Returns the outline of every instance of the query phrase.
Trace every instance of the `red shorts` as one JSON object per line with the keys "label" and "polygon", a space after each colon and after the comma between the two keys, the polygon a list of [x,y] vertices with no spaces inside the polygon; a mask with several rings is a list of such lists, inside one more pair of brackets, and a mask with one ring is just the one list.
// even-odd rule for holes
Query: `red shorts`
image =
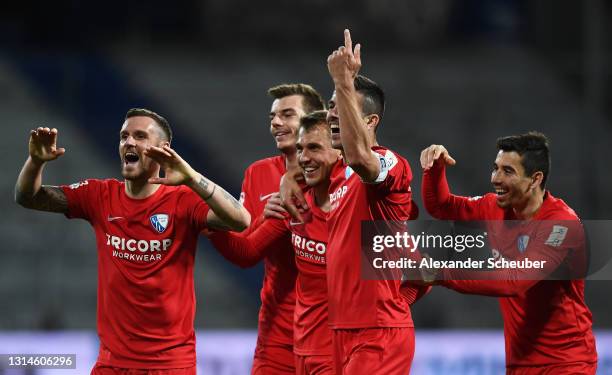
{"label": "red shorts", "polygon": [[265,345],[257,345],[255,351],[252,369],[251,372],[252,375],[274,375],[295,374],[295,360],[293,352],[293,345],[289,344],[272,344],[268,343]]}
{"label": "red shorts", "polygon": [[596,375],[597,363],[586,363],[582,362],[580,363],[553,365],[542,366],[508,367],[506,373],[508,375],[573,375],[577,374],[586,375]]}
{"label": "red shorts", "polygon": [[334,350],[334,361],[335,373],[339,375],[348,374],[346,375],[363,374],[372,375],[376,374],[393,375],[404,375],[409,374],[412,361],[414,356],[415,344],[414,328],[377,328],[355,329],[332,329],[332,339]]}
{"label": "red shorts", "polygon": [[333,367],[333,359],[331,355],[310,355],[304,356],[295,354],[295,358],[296,370],[295,375],[311,375],[334,374]]}
{"label": "red shorts", "polygon": [[96,362],[91,372],[91,375],[196,375],[196,368],[195,366],[187,368],[169,369],[132,369],[109,366]]}

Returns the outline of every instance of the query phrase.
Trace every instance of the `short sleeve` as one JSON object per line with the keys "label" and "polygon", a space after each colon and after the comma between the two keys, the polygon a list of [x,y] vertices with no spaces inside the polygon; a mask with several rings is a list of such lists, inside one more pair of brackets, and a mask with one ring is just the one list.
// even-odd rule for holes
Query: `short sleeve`
{"label": "short sleeve", "polygon": [[100,196],[102,181],[94,179],[87,179],[73,184],[60,186],[66,196],[68,204],[68,211],[65,215],[69,218],[79,218],[87,220],[91,222],[96,212],[94,207]]}
{"label": "short sleeve", "polygon": [[380,172],[375,180],[369,184],[372,185],[383,192],[393,192],[410,191],[410,185],[412,178],[412,173],[407,162],[393,153],[391,150],[383,149],[372,151],[377,157],[380,165]]}
{"label": "short sleeve", "polygon": [[240,197],[239,202],[246,208],[249,213],[253,214],[254,208],[252,203],[251,190],[251,171],[252,167],[250,165],[245,171],[241,189]]}
{"label": "short sleeve", "polygon": [[190,221],[194,227],[198,232],[206,228],[207,228],[207,218],[209,207],[201,197],[190,189],[186,188],[185,196],[183,197],[184,201],[180,200],[179,204],[183,205],[184,203],[189,209]]}

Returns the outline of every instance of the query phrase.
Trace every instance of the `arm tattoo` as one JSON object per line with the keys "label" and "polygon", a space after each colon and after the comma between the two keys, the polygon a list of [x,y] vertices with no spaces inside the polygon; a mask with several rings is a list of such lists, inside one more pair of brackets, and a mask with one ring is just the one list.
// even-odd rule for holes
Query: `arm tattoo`
{"label": "arm tattoo", "polygon": [[199,187],[203,189],[204,192],[206,192],[208,188],[210,182],[203,177],[202,177],[198,183],[197,183]]}
{"label": "arm tattoo", "polygon": [[66,196],[62,189],[56,186],[42,186],[38,192],[34,196],[33,194],[21,191],[17,186],[15,189],[15,193],[16,201],[24,207],[42,211],[56,212],[61,213],[68,213],[68,204]]}
{"label": "arm tattoo", "polygon": [[223,195],[225,198],[225,199],[230,201],[235,209],[241,209],[241,204],[230,194],[227,191],[223,190]]}

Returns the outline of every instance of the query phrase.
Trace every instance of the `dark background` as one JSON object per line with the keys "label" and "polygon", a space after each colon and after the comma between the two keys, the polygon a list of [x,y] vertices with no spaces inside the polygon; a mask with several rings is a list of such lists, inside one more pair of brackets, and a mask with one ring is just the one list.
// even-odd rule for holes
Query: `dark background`
{"label": "dark background", "polygon": [[[14,181],[27,154],[28,129],[41,125],[60,129],[59,144],[67,149],[66,155],[46,167],[45,182],[51,184],[71,183],[87,177],[120,177],[117,157],[118,134],[125,112],[132,107],[148,107],[168,117],[175,133],[174,146],[194,167],[238,196],[244,169],[255,160],[275,154],[267,117],[271,102],[266,88],[285,82],[308,82],[329,99],[333,86],[326,70],[326,56],[342,43],[342,29],[350,27],[354,42],[362,43],[363,73],[377,81],[388,94],[387,112],[379,133],[379,141],[406,157],[413,167],[415,197],[421,209],[419,152],[431,143],[444,144],[459,163],[449,171],[450,186],[458,194],[479,195],[491,190],[489,179],[497,137],[539,129],[550,137],[554,162],[548,186],[552,193],[563,198],[584,219],[611,219],[608,164],[611,132],[610,26],[612,3],[601,0],[488,0],[452,0],[256,1],[236,0],[119,2],[112,0],[95,4],[83,1],[13,2],[0,6],[0,112],[2,116],[2,211],[8,215],[0,229],[4,245],[0,249],[0,329],[91,329],[95,328],[96,260],[94,235],[86,222],[68,221],[60,215],[28,212],[12,202]],[[196,326],[210,328],[255,328],[262,269],[243,271],[228,264],[202,239],[195,273],[198,303]],[[496,299],[462,295],[437,287],[412,309],[417,328],[479,328],[502,327]],[[608,301],[611,281],[587,282],[586,299],[593,312],[595,328],[612,328],[612,316]]]}

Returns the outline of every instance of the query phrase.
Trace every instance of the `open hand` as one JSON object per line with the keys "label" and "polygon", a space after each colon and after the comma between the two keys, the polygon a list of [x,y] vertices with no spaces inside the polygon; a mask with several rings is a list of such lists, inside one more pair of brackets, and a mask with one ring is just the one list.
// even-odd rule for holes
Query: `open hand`
{"label": "open hand", "polygon": [[29,145],[29,155],[34,162],[39,164],[56,159],[65,153],[65,148],[57,148],[57,140],[58,130],[55,128],[50,129],[46,127],[39,127],[35,130],[32,130],[30,134]]}
{"label": "open hand", "polygon": [[193,179],[196,173],[189,165],[186,161],[181,158],[170,146],[164,145],[163,147],[149,146],[143,153],[158,163],[164,171],[164,177],[154,177],[149,179],[148,182],[154,184],[172,185],[173,186],[186,184]]}

